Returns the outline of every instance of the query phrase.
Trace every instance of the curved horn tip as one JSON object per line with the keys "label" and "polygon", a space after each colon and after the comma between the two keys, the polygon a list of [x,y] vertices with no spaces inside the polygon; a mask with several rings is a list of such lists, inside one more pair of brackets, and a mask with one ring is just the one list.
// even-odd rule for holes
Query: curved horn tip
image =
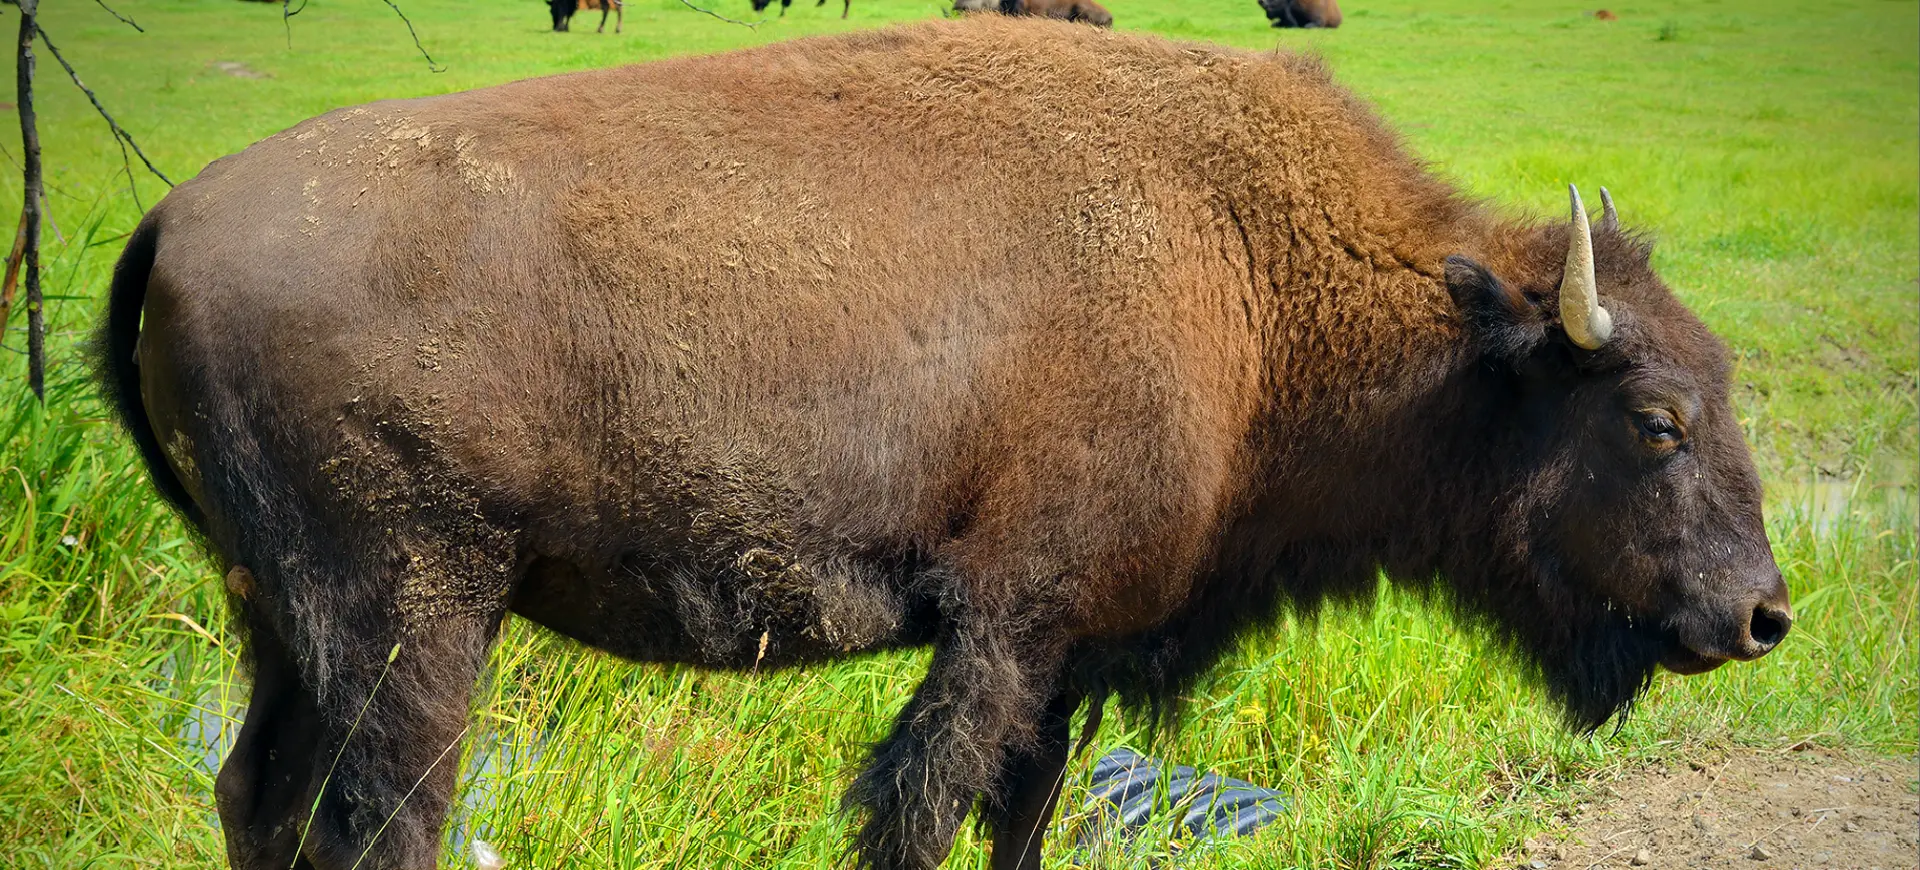
{"label": "curved horn tip", "polygon": [[1613,201],[1607,188],[1603,186],[1599,189],[1603,207],[1602,228],[1609,230],[1618,230],[1618,215]]}
{"label": "curved horn tip", "polygon": [[1579,346],[1588,350],[1598,350],[1612,335],[1612,317],[1598,302],[1592,246],[1592,232],[1576,186],[1569,184],[1572,212],[1565,269],[1562,280],[1560,306],[1563,325],[1570,339]]}

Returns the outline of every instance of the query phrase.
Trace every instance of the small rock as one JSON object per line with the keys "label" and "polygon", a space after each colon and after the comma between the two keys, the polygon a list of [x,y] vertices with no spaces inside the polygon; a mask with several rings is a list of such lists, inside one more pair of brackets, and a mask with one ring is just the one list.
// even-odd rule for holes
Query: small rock
{"label": "small rock", "polygon": [[1840,775],[1834,775],[1833,779],[1838,782],[1846,783],[1850,783],[1854,781],[1851,777]]}
{"label": "small rock", "polygon": [[1763,843],[1755,843],[1748,854],[1749,858],[1756,861],[1765,861],[1775,857],[1775,853]]}
{"label": "small rock", "polygon": [[1544,870],[1549,866],[1546,861],[1539,859],[1533,859],[1527,866],[1533,870]]}
{"label": "small rock", "polygon": [[1860,827],[1856,822],[1849,820],[1843,824],[1842,829],[1844,832],[1851,833],[1856,833],[1860,831]]}
{"label": "small rock", "polygon": [[1652,863],[1653,858],[1650,851],[1644,848],[1637,851],[1630,861],[1635,866],[1645,866]]}

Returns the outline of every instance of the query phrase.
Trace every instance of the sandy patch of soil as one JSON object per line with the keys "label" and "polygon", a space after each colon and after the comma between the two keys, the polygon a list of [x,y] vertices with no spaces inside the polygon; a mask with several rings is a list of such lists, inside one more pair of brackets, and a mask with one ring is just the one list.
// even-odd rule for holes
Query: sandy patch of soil
{"label": "sandy patch of soil", "polygon": [[1913,758],[1831,754],[1815,751],[1781,753],[1743,750],[1666,767],[1633,771],[1603,786],[1596,800],[1580,805],[1566,831],[1532,840],[1519,867],[1582,870],[1613,868],[1760,870],[1767,868],[1843,868],[1865,870],[1920,867],[1920,773]]}

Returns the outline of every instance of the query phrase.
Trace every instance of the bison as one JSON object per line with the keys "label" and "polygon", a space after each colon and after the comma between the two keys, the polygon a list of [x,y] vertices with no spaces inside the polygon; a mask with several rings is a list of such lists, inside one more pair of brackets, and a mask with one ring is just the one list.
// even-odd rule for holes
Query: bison
{"label": "bison", "polygon": [[615,16],[615,32],[620,34],[624,16],[622,0],[549,0],[548,4],[553,23],[553,32],[567,32],[570,28],[570,20],[577,11],[601,10],[601,18],[597,33],[603,33],[607,18],[610,12]]}
{"label": "bison", "polygon": [[1093,0],[955,0],[952,10],[957,13],[992,11],[1011,16],[1030,16],[1069,21],[1082,21],[1099,27],[1110,28],[1114,19],[1109,11]]}
{"label": "bison", "polygon": [[1259,0],[1260,5],[1274,28],[1336,28],[1340,26],[1342,17],[1336,0]]}
{"label": "bison", "polygon": [[[763,12],[774,0],[751,0],[752,7],[755,12]],[[780,10],[779,15],[783,17],[791,4],[792,0],[780,0]],[[843,10],[842,19],[846,19],[850,12],[850,0],[843,0]],[[824,6],[828,0],[817,0],[816,6]]]}
{"label": "bison", "polygon": [[472,688],[507,613],[627,659],[737,669],[805,666],[878,650],[931,645],[930,669],[847,793],[863,867],[934,868],[977,807],[999,870],[1037,867],[1079,707],[1112,698],[1173,721],[1179,697],[1241,637],[1329,601],[1366,599],[1382,574],[1502,637],[1578,729],[1624,713],[1661,667],[1687,674],[1767,654],[1789,630],[1788,598],[1762,525],[1760,485],[1729,398],[1729,353],[1651,270],[1648,243],[1620,226],[1610,203],[1592,228],[1576,194],[1569,220],[1513,220],[1440,181],[1316,61],[983,15],[330,111],[212,164],[146,215],[117,263],[99,344],[105,385],[158,487],[223,562],[254,683],[244,725],[216,780],[217,806],[235,868],[430,868],[436,861]]}

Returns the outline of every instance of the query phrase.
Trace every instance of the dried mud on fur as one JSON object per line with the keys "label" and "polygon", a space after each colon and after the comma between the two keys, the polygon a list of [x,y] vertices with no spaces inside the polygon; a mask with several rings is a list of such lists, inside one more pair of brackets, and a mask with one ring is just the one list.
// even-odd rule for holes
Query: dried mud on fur
{"label": "dried mud on fur", "polygon": [[1600,787],[1593,802],[1581,804],[1564,832],[1535,839],[1514,865],[1523,868],[1674,868],[1846,868],[1856,870],[1920,867],[1920,803],[1914,758],[1798,752],[1740,750],[1668,766],[1631,771]]}

